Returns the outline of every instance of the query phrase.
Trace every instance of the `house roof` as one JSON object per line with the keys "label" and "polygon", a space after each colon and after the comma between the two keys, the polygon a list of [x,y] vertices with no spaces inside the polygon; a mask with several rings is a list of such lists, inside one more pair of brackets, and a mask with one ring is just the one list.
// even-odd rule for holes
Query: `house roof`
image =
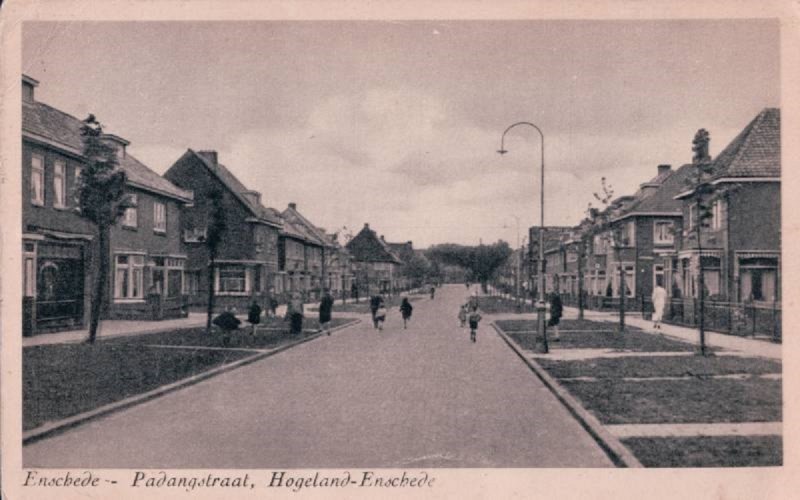
{"label": "house roof", "polygon": [[412,242],[408,242],[400,243],[387,243],[388,246],[392,253],[400,259],[403,263],[407,263],[414,258],[415,254],[413,247]]}
{"label": "house roof", "polygon": [[239,180],[236,176],[227,169],[223,164],[216,162],[206,154],[189,149],[187,153],[192,154],[202,162],[207,168],[211,172],[223,183],[251,213],[261,221],[274,226],[280,227],[283,223],[281,216],[276,210],[255,202],[243,194],[249,191]]}
{"label": "house roof", "polygon": [[776,108],[766,108],[759,113],[725,149],[719,153],[712,163],[712,176],[713,180],[725,177],[780,177],[781,170],[780,161],[781,152],[780,141],[780,110]]}
{"label": "house roof", "polygon": [[361,231],[345,245],[352,255],[354,260],[364,262],[388,262],[398,264],[402,264],[402,262],[391,250],[386,242],[379,238],[375,231],[371,229],[367,223]]}
{"label": "house roof", "polygon": [[313,224],[298,211],[294,205],[290,204],[290,206],[281,214],[285,222],[289,224],[292,233],[286,233],[296,237],[299,235],[306,241],[313,244],[325,247],[332,247],[333,243],[328,237],[324,231]]}
{"label": "house roof", "polygon": [[663,179],[660,186],[656,189],[654,193],[648,196],[637,196],[637,198],[625,211],[614,219],[617,220],[636,215],[680,215],[682,203],[678,200],[674,199],[677,194],[686,189],[686,183],[692,171],[693,165],[687,164],[674,171],[670,171],[668,176]]}
{"label": "house roof", "polygon": [[[27,133],[32,134],[34,138],[45,139],[70,153],[81,156],[83,148],[83,142],[81,134],[82,121],[73,116],[40,102],[26,103],[22,107],[22,126],[23,134]],[[127,152],[119,161],[119,167],[126,173],[130,184],[141,189],[149,190],[184,201],[192,201],[193,193],[178,187],[149,168]]]}
{"label": "house roof", "polygon": [[[547,252],[560,247],[561,243],[565,238],[569,238],[575,229],[574,227],[568,226],[545,226],[543,235],[544,247],[545,252]],[[529,228],[529,239],[531,243],[530,249],[538,248],[539,238],[539,226],[533,226]]]}

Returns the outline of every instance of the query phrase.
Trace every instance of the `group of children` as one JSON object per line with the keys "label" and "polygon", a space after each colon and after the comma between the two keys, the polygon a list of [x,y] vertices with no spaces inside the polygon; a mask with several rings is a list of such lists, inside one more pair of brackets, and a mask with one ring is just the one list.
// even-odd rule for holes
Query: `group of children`
{"label": "group of children", "polygon": [[[371,299],[371,310],[374,328],[382,332],[384,323],[386,319],[387,311],[383,297],[378,294]],[[407,297],[403,297],[399,308],[403,319],[404,329],[407,329],[407,325],[412,315],[413,307]]]}

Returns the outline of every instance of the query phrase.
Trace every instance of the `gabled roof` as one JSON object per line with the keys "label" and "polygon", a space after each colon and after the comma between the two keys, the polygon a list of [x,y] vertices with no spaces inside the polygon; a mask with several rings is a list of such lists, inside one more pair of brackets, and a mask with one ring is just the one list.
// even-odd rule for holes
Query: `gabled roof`
{"label": "gabled roof", "polygon": [[678,200],[674,199],[679,193],[687,188],[686,183],[692,171],[693,165],[688,164],[681,166],[677,171],[671,171],[669,176],[664,179],[654,193],[645,197],[637,196],[637,199],[621,214],[613,220],[620,220],[631,216],[640,215],[644,216],[649,215],[657,216],[680,215],[682,203]]}
{"label": "gabled roof", "polygon": [[364,262],[388,262],[402,265],[402,261],[394,254],[386,243],[378,236],[374,230],[370,229],[369,225],[365,224],[364,228],[345,245],[352,255],[354,260]]}
{"label": "gabled roof", "polygon": [[[82,121],[73,116],[40,102],[25,102],[22,106],[22,127],[23,135],[27,135],[33,139],[43,139],[73,155],[82,156],[83,142],[81,134]],[[192,192],[181,189],[149,168],[127,152],[119,161],[119,167],[127,173],[129,183],[133,186],[184,201],[191,201],[193,197]]]}
{"label": "gabled roof", "polygon": [[[543,232],[544,250],[547,252],[559,248],[563,240],[570,237],[575,228],[570,226],[545,226]],[[531,243],[530,249],[538,248],[539,240],[539,226],[533,226],[529,228],[529,239]]]}
{"label": "gabled roof", "polygon": [[283,223],[281,216],[276,210],[266,207],[259,203],[256,203],[245,195],[249,190],[240,182],[238,178],[223,165],[202,152],[197,152],[189,148],[186,154],[190,154],[197,158],[212,174],[216,176],[229,191],[234,194],[237,198],[251,213],[255,217],[260,221],[280,228]]}
{"label": "gabled roof", "polygon": [[780,177],[781,170],[780,123],[780,110],[776,108],[764,108],[742,131],[712,162],[712,180],[721,178],[756,177]]}
{"label": "gabled roof", "polygon": [[287,234],[296,237],[299,235],[308,243],[325,247],[331,247],[333,244],[323,230],[313,225],[310,221],[297,211],[296,206],[290,204],[285,211],[281,214],[286,224],[291,226],[291,233],[287,231]]}
{"label": "gabled roof", "polygon": [[388,247],[396,257],[404,263],[407,263],[414,258],[415,254],[411,240],[403,243],[387,243]]}

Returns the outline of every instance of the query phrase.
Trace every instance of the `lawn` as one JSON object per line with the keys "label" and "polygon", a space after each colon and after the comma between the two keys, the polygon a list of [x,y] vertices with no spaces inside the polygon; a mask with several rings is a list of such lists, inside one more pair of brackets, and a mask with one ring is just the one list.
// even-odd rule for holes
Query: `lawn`
{"label": "lawn", "polygon": [[781,373],[781,362],[761,358],[749,358],[734,356],[661,356],[655,357],[597,358],[588,360],[572,361],[551,360],[542,358],[536,361],[555,378],[585,377],[606,378],[635,377],[633,378],[696,376],[700,377],[712,375]]}
{"label": "lawn", "polygon": [[[607,323],[588,321],[569,320],[560,322],[560,342],[550,342],[551,346],[560,348],[609,349],[624,351],[648,352],[683,351],[688,352],[698,349],[692,344],[645,332],[635,327],[628,327],[624,333],[617,332]],[[532,320],[500,320],[495,323],[503,330],[521,347],[527,349],[533,349],[536,336],[530,332],[536,331],[536,322]],[[552,329],[548,329],[548,339],[552,341]]]}
{"label": "lawn", "polygon": [[782,420],[781,393],[781,380],[749,379],[740,380],[720,379],[658,380],[650,381],[626,381],[611,379],[602,379],[594,382],[563,380],[559,382],[604,424],[750,422],[773,422]]}
{"label": "lawn", "polygon": [[535,312],[534,307],[530,304],[526,304],[520,303],[520,309],[517,308],[517,303],[514,299],[510,299],[496,296],[478,296],[478,303],[479,307],[483,313],[488,314],[514,313],[521,312]]}
{"label": "lawn", "polygon": [[646,467],[740,467],[763,466],[780,466],[783,462],[783,442],[781,436],[717,436],[713,437],[691,437],[635,438],[624,439],[623,442]]}
{"label": "lawn", "polygon": [[99,342],[92,344],[57,344],[23,348],[23,430],[33,429],[47,422],[61,419],[127,398],[243,358],[254,353],[245,351],[201,350],[152,348],[142,345]]}

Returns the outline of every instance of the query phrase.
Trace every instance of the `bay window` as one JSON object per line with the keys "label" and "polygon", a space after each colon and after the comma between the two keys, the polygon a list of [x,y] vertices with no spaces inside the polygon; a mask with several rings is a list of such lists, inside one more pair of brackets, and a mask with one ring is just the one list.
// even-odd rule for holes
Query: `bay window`
{"label": "bay window", "polygon": [[125,255],[117,254],[115,258],[114,287],[114,298],[117,300],[138,300],[143,299],[144,295],[143,288],[144,264],[144,255]]}
{"label": "bay window", "polygon": [[220,265],[216,272],[216,289],[219,294],[244,295],[250,291],[250,271],[245,265]]}

